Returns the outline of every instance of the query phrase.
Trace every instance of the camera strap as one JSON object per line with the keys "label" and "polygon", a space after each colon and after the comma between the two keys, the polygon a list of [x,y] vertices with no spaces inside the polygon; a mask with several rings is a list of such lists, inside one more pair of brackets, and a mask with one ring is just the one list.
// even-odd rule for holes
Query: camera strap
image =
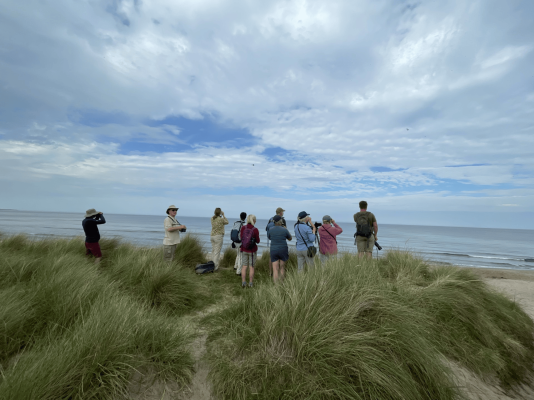
{"label": "camera strap", "polygon": [[[297,226],[297,228],[301,237],[301,238],[308,249],[311,247],[309,246],[308,246],[306,241],[303,236],[300,230],[299,226]],[[296,224],[299,225],[299,223]]]}
{"label": "camera strap", "polygon": [[335,241],[337,245],[337,239],[328,231],[324,225],[323,223],[323,227],[326,232],[335,240]]}
{"label": "camera strap", "polygon": [[173,224],[173,226],[175,222],[177,225],[181,225],[177,220],[172,218],[173,217],[168,216],[169,219],[171,219],[171,221]]}

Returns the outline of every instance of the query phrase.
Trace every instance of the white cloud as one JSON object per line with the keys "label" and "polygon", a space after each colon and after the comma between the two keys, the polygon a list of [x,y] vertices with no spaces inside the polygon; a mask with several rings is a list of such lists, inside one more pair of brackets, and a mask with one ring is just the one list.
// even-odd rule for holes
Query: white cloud
{"label": "white cloud", "polygon": [[[206,0],[100,1],[6,2],[0,27],[0,49],[1,169],[5,179],[68,181],[98,175],[109,184],[157,188],[176,180],[183,188],[267,187],[279,193],[322,189],[330,199],[343,199],[361,192],[404,197],[408,188],[425,187],[438,198],[446,197],[443,180],[474,186],[503,185],[519,189],[533,185],[534,167],[530,149],[534,146],[531,90],[534,35],[528,17],[534,10],[528,3],[517,7],[507,3],[451,0],[439,3],[423,1],[416,4],[386,0],[381,2],[304,0],[263,2]],[[200,119],[207,115],[234,127],[248,129],[257,141],[246,149],[230,148],[210,136],[209,146],[197,135],[199,146],[177,152],[149,153],[142,147],[130,154],[121,154],[121,146],[131,141],[162,145],[184,143],[184,129],[167,123],[156,128],[142,123],[152,119],[164,120],[170,116]],[[89,111],[114,113],[125,118],[93,123]],[[261,153],[267,147],[279,147],[290,152],[273,160]],[[474,194],[491,197],[483,188]],[[500,204],[517,204],[513,201],[494,200]]]}

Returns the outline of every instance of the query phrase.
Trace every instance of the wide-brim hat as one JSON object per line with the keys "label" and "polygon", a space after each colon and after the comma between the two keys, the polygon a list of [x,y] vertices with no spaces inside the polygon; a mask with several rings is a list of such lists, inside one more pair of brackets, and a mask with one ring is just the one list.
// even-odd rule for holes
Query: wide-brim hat
{"label": "wide-brim hat", "polygon": [[166,212],[168,215],[168,211],[171,209],[175,209],[178,210],[179,208],[173,205],[171,205],[167,208]]}
{"label": "wide-brim hat", "polygon": [[93,209],[89,209],[86,211],[85,218],[91,217],[100,213],[101,212],[96,211],[93,207]]}

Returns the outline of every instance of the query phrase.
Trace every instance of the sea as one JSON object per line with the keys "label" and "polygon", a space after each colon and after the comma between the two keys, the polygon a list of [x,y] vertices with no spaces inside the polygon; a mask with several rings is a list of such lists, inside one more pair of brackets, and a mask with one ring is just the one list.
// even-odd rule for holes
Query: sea
{"label": "sea", "polygon": [[[381,252],[375,247],[373,256],[381,257],[389,250],[407,250],[415,253],[433,263],[472,267],[526,270],[534,269],[534,230],[504,229],[461,227],[423,226],[383,224],[379,221],[378,242],[382,248]],[[83,232],[81,223],[84,217],[82,213],[23,211],[2,209],[0,213],[0,233],[7,235],[24,234],[37,239],[49,237],[68,237],[79,236],[82,241]],[[163,225],[165,216],[142,215],[105,214],[107,223],[99,226],[101,237],[118,238],[137,245],[154,247],[161,246],[164,234]],[[195,235],[203,242],[206,251],[211,251],[210,234],[211,228],[210,217],[193,217],[177,215],[178,221],[187,226],[187,233]],[[337,237],[338,247],[341,251],[355,252],[354,237],[355,223],[339,222],[344,232]],[[259,218],[256,224],[260,232],[259,252],[264,251],[268,246],[265,228],[268,221]],[[231,226],[239,217],[228,218],[230,223],[226,228],[223,248],[231,245],[230,234]],[[290,232],[294,236],[293,225],[296,221],[287,220]],[[288,244],[294,247],[294,241]]]}

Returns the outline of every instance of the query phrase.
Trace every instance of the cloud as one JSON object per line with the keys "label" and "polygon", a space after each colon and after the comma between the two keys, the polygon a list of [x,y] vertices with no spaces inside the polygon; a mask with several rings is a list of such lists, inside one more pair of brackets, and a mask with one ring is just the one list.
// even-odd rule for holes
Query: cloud
{"label": "cloud", "polygon": [[[33,182],[43,179],[60,186],[76,179],[105,182],[125,190],[161,189],[173,181],[185,190],[216,191],[249,190],[267,197],[305,195],[321,190],[326,199],[344,201],[360,193],[415,201],[415,197],[436,199],[468,196],[485,208],[483,197],[493,204],[517,204],[490,196],[488,190],[521,190],[533,185],[534,167],[530,149],[534,146],[534,122],[531,66],[534,62],[532,20],[534,5],[479,1],[412,2],[387,0],[375,2],[333,0],[327,4],[318,0],[257,2],[220,0],[172,1],[105,0],[72,2],[61,0],[53,2],[5,3],[0,21],[0,163],[3,180]],[[206,121],[197,131],[187,121]],[[281,149],[275,157],[267,155],[270,148]]]}

